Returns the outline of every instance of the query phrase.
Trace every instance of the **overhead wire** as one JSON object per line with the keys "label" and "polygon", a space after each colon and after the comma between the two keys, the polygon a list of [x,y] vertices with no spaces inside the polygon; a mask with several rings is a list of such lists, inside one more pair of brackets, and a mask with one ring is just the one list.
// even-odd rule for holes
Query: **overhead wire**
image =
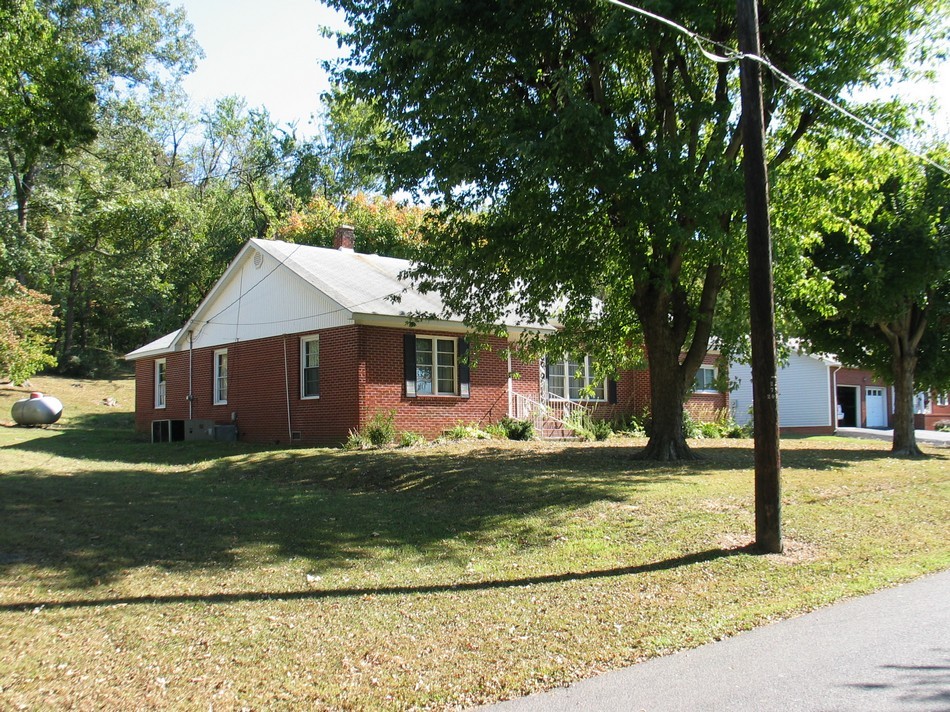
{"label": "overhead wire", "polygon": [[[703,56],[716,63],[732,63],[747,59],[754,61],[764,67],[780,81],[794,90],[804,93],[913,156],[945,174],[950,175],[950,168],[936,161],[893,136],[816,91],[784,72],[767,59],[754,54],[738,52],[729,46],[695,32],[667,18],[621,0],[603,0],[608,3],[669,27],[693,41]],[[707,50],[703,42],[724,51],[726,55],[717,55]]]}

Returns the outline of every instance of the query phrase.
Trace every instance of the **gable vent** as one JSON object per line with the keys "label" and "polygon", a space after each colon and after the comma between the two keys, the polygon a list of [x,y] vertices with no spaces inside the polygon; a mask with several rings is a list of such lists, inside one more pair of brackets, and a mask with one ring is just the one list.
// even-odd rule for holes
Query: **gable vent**
{"label": "gable vent", "polygon": [[262,266],[264,261],[263,256],[259,251],[254,251],[253,261],[254,267],[259,270]]}

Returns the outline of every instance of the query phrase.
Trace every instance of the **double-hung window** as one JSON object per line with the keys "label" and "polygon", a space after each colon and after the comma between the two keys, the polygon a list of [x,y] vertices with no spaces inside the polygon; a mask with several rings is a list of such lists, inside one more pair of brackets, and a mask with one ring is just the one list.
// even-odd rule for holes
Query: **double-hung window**
{"label": "double-hung window", "polygon": [[214,351],[214,405],[227,404],[228,394],[228,354],[227,349],[223,349]]}
{"label": "double-hung window", "polygon": [[458,395],[457,362],[457,340],[452,338],[422,337],[416,336],[416,391],[418,395]]}
{"label": "double-hung window", "polygon": [[319,349],[319,335],[301,338],[301,398],[305,399],[320,398],[320,385],[319,370],[320,366]]}
{"label": "double-hung window", "polygon": [[570,356],[559,358],[549,358],[547,363],[548,391],[550,395],[560,398],[575,401],[585,400],[590,401],[605,401],[605,380],[597,379],[589,356]]}
{"label": "double-hung window", "polygon": [[470,397],[470,371],[467,363],[468,343],[464,338],[429,336],[406,333],[404,339],[405,391],[407,397],[430,396],[456,396],[464,398]]}
{"label": "double-hung window", "polygon": [[946,392],[942,392],[937,395],[936,402],[938,406],[946,407],[950,402],[950,393]]}
{"label": "double-hung window", "polygon": [[694,382],[694,392],[717,392],[715,381],[716,381],[716,369],[711,366],[701,366],[697,371]]}
{"label": "double-hung window", "polygon": [[166,407],[166,385],[167,381],[166,368],[166,359],[158,359],[155,361],[154,402],[155,409],[161,409]]}

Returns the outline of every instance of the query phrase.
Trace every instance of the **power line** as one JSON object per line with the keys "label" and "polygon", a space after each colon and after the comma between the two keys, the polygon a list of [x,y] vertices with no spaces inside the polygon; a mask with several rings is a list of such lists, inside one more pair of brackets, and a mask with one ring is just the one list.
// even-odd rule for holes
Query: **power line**
{"label": "power line", "polygon": [[[880,137],[947,175],[950,176],[950,168],[921,153],[830,99],[809,88],[774,65],[771,61],[754,54],[743,54],[722,43],[699,34],[669,19],[620,0],[603,0],[608,3],[640,15],[650,20],[666,25],[694,42],[703,56],[716,63],[734,63],[744,59],[755,61],[767,69],[780,81],[792,89],[806,94]],[[710,53],[701,43],[706,43],[724,51],[726,56]]]}

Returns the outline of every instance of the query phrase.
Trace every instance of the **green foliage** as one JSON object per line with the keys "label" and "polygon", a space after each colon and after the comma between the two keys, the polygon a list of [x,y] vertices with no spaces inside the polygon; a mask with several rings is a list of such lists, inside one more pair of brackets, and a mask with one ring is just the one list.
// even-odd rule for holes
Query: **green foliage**
{"label": "green foliage", "polygon": [[[950,257],[950,179],[941,172],[912,161],[894,149],[869,148],[846,141],[837,141],[837,180],[873,197],[870,206],[839,210],[836,223],[805,224],[822,237],[809,245],[800,279],[798,310],[809,347],[816,352],[834,353],[845,364],[871,369],[895,387],[894,451],[919,455],[914,438],[912,399],[917,391],[943,390],[950,385]],[[950,151],[944,148],[932,154],[945,163]]]}
{"label": "green foliage", "polygon": [[613,433],[613,428],[610,421],[599,419],[595,419],[587,409],[582,407],[573,407],[564,422],[565,426],[571,430],[576,436],[589,441],[602,441],[608,439]]}
{"label": "green foliage", "polygon": [[384,412],[376,412],[363,427],[363,432],[372,446],[379,447],[392,444],[396,440],[397,432],[395,421],[395,410],[391,410]]}
{"label": "green foliage", "polygon": [[683,433],[685,438],[698,438],[703,436],[702,424],[699,421],[695,419],[689,411],[684,409],[683,414]]}
{"label": "green foliage", "polygon": [[338,85],[323,97],[325,104],[322,132],[315,138],[299,146],[295,158],[295,166],[290,177],[290,185],[295,195],[304,203],[319,197],[337,206],[342,206],[355,195],[363,192],[378,194],[384,190],[385,166],[392,155],[405,150],[408,142],[393,125],[386,121],[377,104],[359,100]]}
{"label": "green foliage", "polygon": [[950,432],[950,420],[946,421],[938,421],[935,425],[935,430],[941,432]]}
{"label": "green foliage", "polygon": [[472,440],[491,439],[492,434],[481,428],[476,424],[466,424],[459,422],[451,428],[445,431],[443,435],[444,439],[449,440]]}
{"label": "green foliage", "polygon": [[523,420],[515,419],[507,416],[501,419],[499,424],[502,430],[503,436],[510,440],[519,441],[527,441],[535,438],[535,430],[533,422],[529,420]]}
{"label": "green foliage", "polygon": [[412,447],[421,445],[427,443],[427,439],[421,434],[410,431],[404,431],[399,434],[399,447]]}
{"label": "green foliage", "polygon": [[[645,342],[652,382],[664,395],[654,399],[654,437],[680,441],[653,451],[688,453],[676,432],[684,400],[714,332],[738,341],[747,312],[744,245],[737,64],[711,62],[675,31],[598,0],[540,0],[530,3],[498,3],[331,0],[330,5],[345,12],[349,28],[340,37],[353,51],[336,65],[336,75],[350,95],[379,109],[412,143],[388,164],[395,187],[430,196],[441,211],[429,231],[415,271],[424,288],[438,291],[449,309],[488,334],[506,312],[531,324],[554,318],[565,327],[554,339],[556,351],[590,351],[605,374],[640,356]],[[912,37],[926,33],[947,10],[942,2],[844,0],[830,13],[826,5],[781,0],[770,4],[762,51],[815,89],[834,98],[903,64]],[[777,167],[818,117],[821,106],[778,81],[765,86]],[[663,7],[669,18],[720,42],[732,42],[736,34],[734,4],[680,3]],[[713,315],[727,327],[714,330]]]}
{"label": "green foliage", "polygon": [[616,434],[629,437],[644,437],[647,433],[644,422],[649,416],[648,411],[639,415],[627,414],[615,417],[612,424],[612,429]]}
{"label": "green foliage", "polygon": [[344,446],[345,449],[356,450],[362,450],[390,446],[397,442],[397,435],[403,447],[415,443],[407,442],[415,436],[411,433],[398,433],[395,422],[395,410],[377,412],[358,430],[351,430]]}
{"label": "green foliage", "polygon": [[751,425],[747,426],[740,426],[731,416],[728,409],[723,409],[717,413],[715,420],[709,421],[702,421],[694,423],[691,427],[695,430],[698,429],[698,433],[695,437],[709,438],[713,439],[724,438],[738,438],[751,437]]}
{"label": "green foliage", "polygon": [[26,288],[10,278],[0,283],[0,378],[20,383],[46,367],[55,366],[56,360],[49,352],[52,339],[49,334],[56,321],[48,296]]}
{"label": "green foliage", "polygon": [[372,445],[366,435],[360,431],[351,428],[347,439],[343,446],[347,450],[363,450],[370,449]]}

